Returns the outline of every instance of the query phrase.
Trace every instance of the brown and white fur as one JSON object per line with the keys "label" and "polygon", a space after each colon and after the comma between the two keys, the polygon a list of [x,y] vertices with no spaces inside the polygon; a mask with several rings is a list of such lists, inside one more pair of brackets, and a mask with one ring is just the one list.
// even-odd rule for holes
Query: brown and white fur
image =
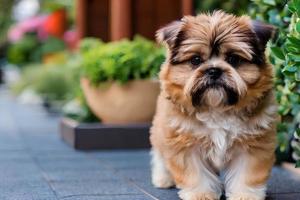
{"label": "brown and white fur", "polygon": [[[266,44],[274,32],[273,27],[250,19],[246,16],[238,17],[219,11],[210,14],[201,14],[197,16],[186,16],[182,20],[171,23],[157,32],[158,41],[165,44],[168,50],[166,61],[162,66],[160,74],[161,90],[158,100],[156,113],[151,130],[152,156],[152,183],[159,188],[168,188],[174,186],[180,189],[179,197],[184,200],[208,200],[219,199],[224,189],[227,199],[233,200],[265,200],[266,183],[274,161],[275,137],[276,106],[272,90],[273,84],[273,73],[272,66],[266,62],[264,54]],[[219,180],[219,172],[224,172],[224,184]]]}

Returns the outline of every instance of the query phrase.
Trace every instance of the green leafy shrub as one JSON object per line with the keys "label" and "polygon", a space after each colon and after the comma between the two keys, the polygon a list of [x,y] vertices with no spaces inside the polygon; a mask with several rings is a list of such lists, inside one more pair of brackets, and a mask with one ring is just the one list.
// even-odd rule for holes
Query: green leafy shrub
{"label": "green leafy shrub", "polygon": [[96,38],[84,38],[81,42],[80,40],[79,49],[80,53],[83,54],[87,52],[91,49],[97,48],[98,47],[104,43],[100,40]]}
{"label": "green leafy shrub", "polygon": [[77,55],[73,55],[64,63],[42,64],[38,64],[30,65],[25,67],[22,73],[21,80],[13,86],[14,91],[17,93],[23,92],[22,91],[27,88],[31,88],[44,99],[46,99],[51,102],[58,102],[58,101],[63,103],[73,98],[77,95],[79,89],[80,67],[80,57]]}
{"label": "green leafy shrub", "polygon": [[1,0],[0,3],[0,47],[5,44],[7,39],[6,35],[9,28],[13,20],[12,19],[12,14],[11,16],[13,6],[15,2],[12,0]]}
{"label": "green leafy shrub", "polygon": [[35,62],[41,60],[41,55],[38,49],[40,44],[38,40],[36,35],[33,33],[27,33],[22,39],[17,42],[10,45],[8,49],[7,56],[7,58],[10,63],[17,64],[22,64],[30,62]]}
{"label": "green leafy shrub", "polygon": [[[298,137],[300,136],[300,131],[299,127],[300,119],[300,17],[300,0],[291,0],[286,2],[279,0],[254,0],[254,5],[250,8],[250,13],[257,18],[272,24],[278,27],[278,37],[270,45],[270,60],[276,68],[276,96],[279,103],[279,112],[282,121],[278,126],[278,134],[280,149],[283,150],[288,146],[289,139],[293,133]],[[300,146],[294,146],[295,150],[300,148]]]}
{"label": "green leafy shrub", "polygon": [[67,59],[64,63],[38,64],[34,64],[28,65],[22,69],[21,80],[19,81],[11,87],[12,91],[16,94],[20,94],[27,89],[33,90],[37,94],[43,99],[50,108],[50,109],[54,107],[55,110],[61,110],[65,116],[66,116],[81,122],[90,122],[99,121],[93,114],[88,107],[80,87],[80,80],[82,69],[81,61],[81,57],[78,53],[70,55],[66,55]]}
{"label": "green leafy shrub", "polygon": [[81,90],[76,97],[65,104],[63,108],[63,112],[65,116],[80,122],[99,122],[99,120],[93,113],[90,109],[86,102],[83,94]]}
{"label": "green leafy shrub", "polygon": [[[110,81],[117,81],[121,83],[124,83],[130,80],[137,79],[147,79],[156,77],[158,73],[161,64],[164,60],[164,49],[156,46],[153,42],[138,36],[132,41],[124,40],[116,42],[104,43],[99,42],[95,43],[89,42],[92,40],[84,41],[81,45],[82,49],[84,75],[90,80],[92,84],[98,85],[100,83]],[[89,45],[89,49],[85,47]]]}
{"label": "green leafy shrub", "polygon": [[46,40],[42,42],[41,46],[41,50],[43,55],[58,52],[63,51],[66,47],[64,41],[58,38],[51,36],[49,36]]}
{"label": "green leafy shrub", "polygon": [[49,54],[62,51],[65,50],[66,46],[63,40],[60,39],[52,36],[49,36],[46,40],[42,41],[39,40],[36,34],[37,33],[26,33],[23,38],[16,42],[10,44],[8,49],[7,56],[8,62],[19,65],[25,65],[29,63],[38,63],[42,61],[43,56]]}
{"label": "green leafy shrub", "polygon": [[217,9],[221,9],[227,12],[236,14],[240,15],[246,13],[247,11],[248,6],[250,2],[250,0],[204,0],[206,1],[200,0],[195,0],[194,2],[196,11],[197,13],[205,11],[212,11]]}

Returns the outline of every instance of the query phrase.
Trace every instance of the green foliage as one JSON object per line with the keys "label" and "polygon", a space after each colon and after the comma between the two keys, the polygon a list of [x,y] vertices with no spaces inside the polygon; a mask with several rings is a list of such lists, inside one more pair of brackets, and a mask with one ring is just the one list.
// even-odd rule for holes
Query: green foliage
{"label": "green foliage", "polygon": [[41,62],[43,55],[44,55],[61,51],[65,49],[65,45],[63,41],[61,39],[54,37],[49,37],[44,41],[40,41],[37,37],[36,33],[27,33],[23,38],[15,43],[10,44],[7,52],[7,56],[8,62],[19,65],[22,65],[30,63],[36,63]]}
{"label": "green foliage", "polygon": [[81,50],[83,58],[83,66],[84,74],[93,84],[97,85],[100,83],[110,81],[116,81],[121,83],[125,83],[130,80],[137,79],[144,79],[153,78],[157,76],[161,64],[164,60],[164,49],[156,46],[153,42],[138,36],[133,39],[133,41],[125,40],[107,43],[105,44],[100,42],[96,43],[90,42],[91,40],[86,40],[81,43]]}
{"label": "green foliage", "polygon": [[299,168],[300,168],[300,161],[299,159],[296,163],[296,167]]}
{"label": "green foliage", "polygon": [[31,33],[27,33],[22,39],[15,43],[10,45],[8,49],[7,56],[7,58],[10,63],[17,64],[22,64],[30,62],[38,61],[41,59],[41,55],[37,50],[39,46],[39,42],[35,34]]}
{"label": "green foliage", "polygon": [[247,12],[248,5],[250,2],[250,0],[204,0],[206,1],[200,0],[195,0],[194,2],[196,10],[197,13],[205,11],[211,11],[221,9],[227,12],[237,14],[239,15],[244,14]]}
{"label": "green foliage", "polygon": [[63,8],[65,8],[70,6],[75,3],[71,0],[63,0],[65,1],[57,0],[44,0],[42,1],[41,2],[41,8],[42,12],[44,12],[49,13],[54,12]]}
{"label": "green foliage", "polygon": [[255,5],[250,8],[250,13],[257,18],[272,24],[278,27],[278,37],[270,45],[270,60],[276,68],[276,89],[277,91],[276,96],[279,103],[279,113],[283,122],[278,125],[278,136],[281,150],[284,150],[288,144],[288,139],[296,130],[297,124],[300,124],[300,17],[300,0],[291,0],[286,2],[279,0],[254,0]]}
{"label": "green foliage", "polygon": [[65,63],[61,64],[48,64],[44,65],[42,64],[38,64],[26,66],[22,72],[21,80],[14,86],[15,91],[18,93],[22,92],[25,88],[31,88],[40,95],[43,99],[47,99],[47,101],[56,101],[65,102],[75,97],[79,90],[80,66],[80,57],[77,55],[72,55],[69,60]]}
{"label": "green foliage", "polygon": [[8,29],[12,22],[11,13],[14,2],[14,0],[1,0],[0,3],[0,47],[6,40],[6,34]]}
{"label": "green foliage", "polygon": [[77,121],[82,122],[99,122],[99,120],[93,113],[90,109],[85,100],[84,96],[82,92],[80,92],[76,98],[70,101],[63,107],[63,111],[64,115]]}
{"label": "green foliage", "polygon": [[86,103],[82,92],[80,87],[81,67],[81,56],[78,54],[67,55],[67,60],[61,63],[43,64],[36,64],[27,66],[22,69],[21,80],[10,88],[17,94],[19,94],[26,89],[31,89],[41,96],[51,107],[55,107],[57,109],[62,109],[64,115],[71,118],[81,122],[90,122],[99,121],[93,114],[88,107]]}
{"label": "green foliage", "polygon": [[65,45],[64,41],[58,38],[51,36],[49,36],[46,40],[42,42],[41,47],[42,54],[48,54],[57,52],[62,51],[65,49]]}
{"label": "green foliage", "polygon": [[91,49],[94,49],[98,47],[104,43],[100,40],[96,38],[86,38],[80,42],[79,46],[79,50],[81,54],[83,54],[87,52]]}

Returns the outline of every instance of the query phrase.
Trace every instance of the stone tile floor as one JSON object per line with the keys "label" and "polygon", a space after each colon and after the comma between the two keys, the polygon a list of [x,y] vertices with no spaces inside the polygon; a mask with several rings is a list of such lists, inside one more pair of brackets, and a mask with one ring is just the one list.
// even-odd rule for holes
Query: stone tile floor
{"label": "stone tile floor", "polygon": [[[24,105],[18,104],[8,93],[3,87],[0,91],[0,200],[154,200],[174,200],[178,199],[176,189],[163,190],[153,188],[150,182],[149,150],[92,151],[86,152],[74,150],[65,144],[60,138],[58,134],[58,125],[59,117],[51,115],[45,112],[41,107]],[[293,174],[279,167],[273,167],[272,176],[269,182],[268,195],[268,199],[285,200],[300,200],[300,177]]]}

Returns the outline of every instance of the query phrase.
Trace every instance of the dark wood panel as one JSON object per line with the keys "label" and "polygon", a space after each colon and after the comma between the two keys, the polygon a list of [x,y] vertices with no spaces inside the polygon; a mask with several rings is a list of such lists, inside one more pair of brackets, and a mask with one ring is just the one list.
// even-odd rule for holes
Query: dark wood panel
{"label": "dark wood panel", "polygon": [[86,23],[86,32],[85,36],[102,38],[102,40],[107,41],[110,39],[109,34],[110,36],[109,19],[110,14],[109,11],[109,0],[87,0],[87,4],[86,9],[87,9],[86,14],[86,19],[85,17]]}
{"label": "dark wood panel", "polygon": [[[132,37],[137,34],[139,34],[150,39],[154,39],[156,30],[170,22],[177,19],[181,18],[183,12],[189,12],[189,6],[190,4],[186,4],[193,0],[132,0],[127,2],[130,4],[131,2],[131,9],[126,9],[131,12],[131,23],[129,23],[130,29],[129,33]],[[77,17],[77,22],[78,30],[80,37],[96,37],[100,38],[105,41],[111,41],[111,16],[116,12],[112,6],[111,8],[111,0],[77,0],[79,3]],[[113,30],[120,31],[119,29],[115,29]],[[127,33],[124,37],[129,35]]]}
{"label": "dark wood panel", "polygon": [[157,29],[162,26],[163,26],[172,21],[177,20],[182,18],[182,14],[181,5],[182,0],[167,0],[159,1],[161,0],[156,0],[156,12],[154,13],[156,16],[156,27],[153,27]]}
{"label": "dark wood panel", "polygon": [[64,117],[60,124],[60,133],[63,140],[70,145],[76,149],[86,150],[105,149],[127,149],[146,148],[150,148],[149,134],[150,124],[137,124],[115,125],[107,125],[99,123],[83,123],[81,124],[73,120]]}
{"label": "dark wood panel", "polygon": [[153,0],[133,0],[133,10],[132,8],[133,15],[132,13],[133,21],[133,35],[137,34],[137,33],[146,37],[151,38],[152,38],[153,34],[153,28],[155,25],[155,19],[153,15],[154,11]]}
{"label": "dark wood panel", "polygon": [[155,33],[158,28],[174,20],[182,18],[181,4],[181,0],[133,0],[133,7],[132,11],[133,21],[133,34],[139,34],[150,39],[154,39]]}

